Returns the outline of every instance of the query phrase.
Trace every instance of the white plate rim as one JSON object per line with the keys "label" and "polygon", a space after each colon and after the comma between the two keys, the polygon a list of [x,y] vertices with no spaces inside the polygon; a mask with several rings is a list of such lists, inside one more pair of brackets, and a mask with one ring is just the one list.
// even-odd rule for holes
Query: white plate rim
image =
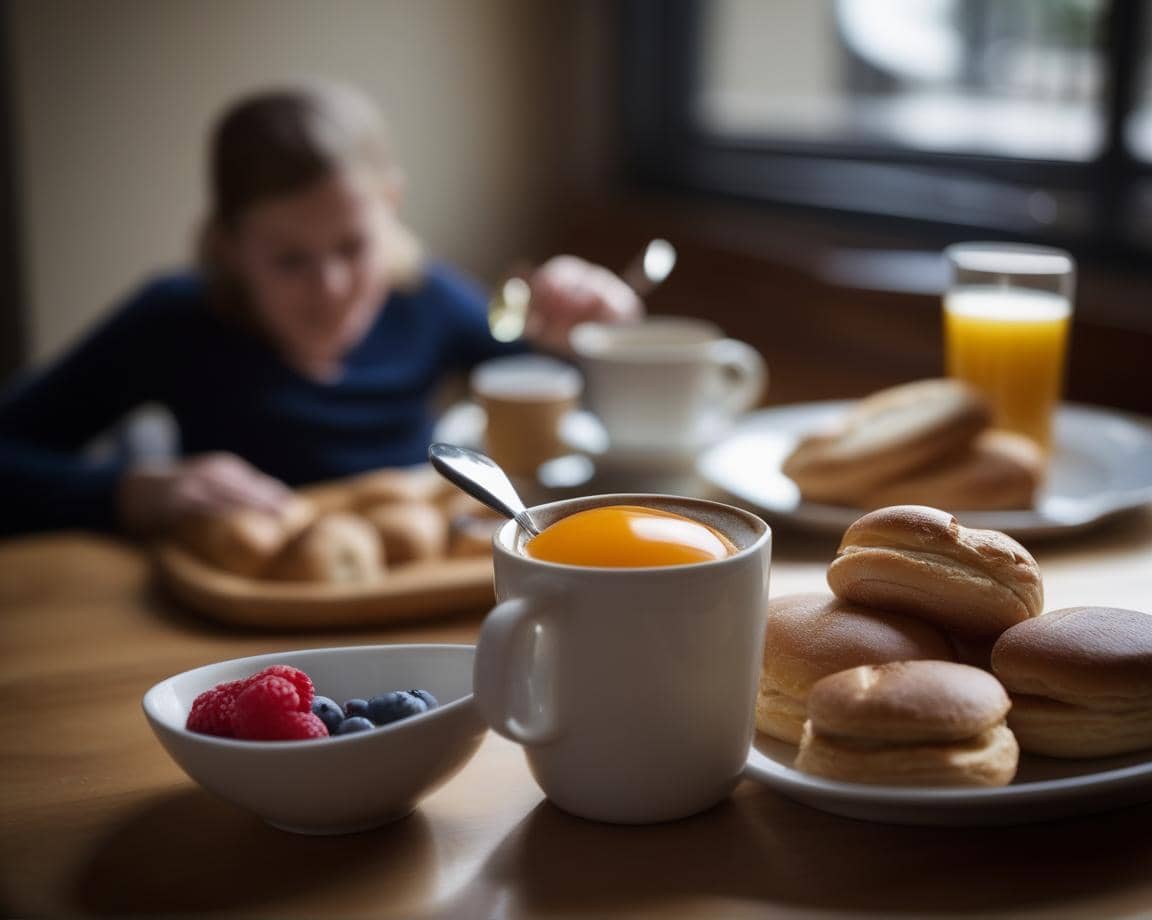
{"label": "white plate rim", "polygon": [[[718,471],[716,459],[731,449],[736,439],[745,438],[770,424],[773,418],[794,420],[796,416],[810,414],[814,425],[851,405],[854,400],[824,400],[769,407],[749,414],[727,436],[701,455],[697,465],[698,474],[707,482],[739,502],[795,526],[826,533],[840,533],[864,511],[857,509],[801,501],[796,507],[767,503]],[[1062,519],[1033,510],[957,512],[957,517],[968,526],[1001,530],[1014,536],[1039,537],[1067,535],[1097,525],[1115,515],[1152,503],[1152,476],[1138,487],[1114,491],[1108,500],[1095,503],[1083,502],[1079,517]],[[1062,403],[1058,410],[1060,419],[1068,419],[1077,424],[1106,425],[1123,424],[1128,431],[1152,445],[1152,418],[1088,404]],[[1090,439],[1087,443],[1089,451],[1096,445]]]}
{"label": "white plate rim", "polygon": [[[807,797],[818,796],[841,804],[893,806],[897,807],[950,806],[955,808],[996,804],[1013,805],[1052,801],[1091,793],[1118,792],[1152,783],[1152,759],[1131,765],[1081,773],[1074,776],[1027,782],[992,788],[911,788],[850,783],[811,776],[781,764],[753,746],[744,769],[744,777],[762,783],[784,794],[803,794]],[[1096,761],[1085,760],[1078,763],[1088,766]]]}

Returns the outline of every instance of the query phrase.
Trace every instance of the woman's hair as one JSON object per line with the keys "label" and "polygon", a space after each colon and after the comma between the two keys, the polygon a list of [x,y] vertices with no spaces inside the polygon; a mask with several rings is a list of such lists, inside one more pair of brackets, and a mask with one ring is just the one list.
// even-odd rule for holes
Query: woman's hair
{"label": "woman's hair", "polygon": [[[210,212],[199,239],[200,261],[218,297],[230,307],[245,296],[238,279],[231,277],[219,255],[220,240],[250,208],[269,199],[302,191],[319,181],[355,166],[377,174],[383,185],[394,178],[397,170],[391,156],[385,125],[373,102],[361,92],[340,84],[317,83],[261,92],[239,99],[223,113],[211,134],[208,169]],[[420,244],[406,227],[392,219],[389,230],[390,271],[393,287],[411,285],[420,277],[422,257]]]}

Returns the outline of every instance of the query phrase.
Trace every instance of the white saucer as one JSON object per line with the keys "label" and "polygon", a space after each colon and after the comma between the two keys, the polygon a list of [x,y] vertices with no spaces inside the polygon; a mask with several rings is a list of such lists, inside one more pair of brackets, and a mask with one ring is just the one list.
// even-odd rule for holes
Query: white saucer
{"label": "white saucer", "polygon": [[[460,402],[447,409],[436,424],[433,435],[434,440],[474,449],[482,449],[487,421],[486,413],[482,407],[472,402]],[[565,417],[561,424],[561,439],[576,452],[598,454],[606,449],[607,437],[602,426],[594,416],[584,410],[576,410]]]}
{"label": "white saucer", "polygon": [[[595,475],[596,467],[589,457],[601,451],[606,437],[597,419],[586,411],[574,411],[562,421],[561,438],[573,452],[542,464],[534,477],[509,476],[525,502],[532,504],[554,499],[559,495],[572,490],[586,491]],[[483,451],[487,419],[485,410],[473,402],[460,402],[447,409],[434,427],[433,440]]]}
{"label": "white saucer", "polygon": [[759,734],[744,770],[745,777],[763,783],[788,798],[830,813],[863,820],[906,825],[973,826],[1032,823],[1152,801],[1152,751],[1102,759],[1077,761],[1022,755],[1016,780],[1008,786],[992,788],[927,788],[876,786],[826,780],[796,771],[791,766],[797,748]]}
{"label": "white saucer", "polygon": [[633,445],[613,443],[595,416],[589,415],[584,421],[575,414],[570,417],[572,430],[562,427],[561,437],[572,450],[588,454],[601,467],[606,469],[663,472],[679,471],[693,474],[698,457],[719,442],[731,429],[731,425],[713,426],[702,432],[691,443],[665,446]]}
{"label": "white saucer", "polygon": [[[956,516],[965,526],[1000,530],[1018,537],[1032,538],[1066,534],[1092,526],[1114,514],[1152,502],[1152,421],[1101,408],[1064,404],[1057,411],[1054,430],[1054,445],[1048,480],[1034,509],[1014,511],[957,511]],[[742,503],[797,525],[824,532],[841,533],[862,513],[859,509],[804,502],[795,484],[781,472],[781,464],[801,437],[830,423],[852,404],[846,400],[808,403],[765,410],[748,415],[730,435],[702,456],[697,467],[704,480]]]}
{"label": "white saucer", "polygon": [[[695,464],[702,451],[715,443],[723,433],[720,429],[709,430],[707,441],[681,448],[623,447],[611,444],[607,433],[595,415],[582,409],[568,414],[561,423],[560,438],[572,453],[572,457],[563,457],[542,466],[539,478],[544,485],[560,484],[565,487],[588,484],[602,490],[616,491],[691,492],[700,484]],[[447,409],[434,430],[434,440],[477,449],[483,449],[486,415],[482,407],[470,402],[462,402]],[[587,458],[583,467],[576,462],[576,458]]]}

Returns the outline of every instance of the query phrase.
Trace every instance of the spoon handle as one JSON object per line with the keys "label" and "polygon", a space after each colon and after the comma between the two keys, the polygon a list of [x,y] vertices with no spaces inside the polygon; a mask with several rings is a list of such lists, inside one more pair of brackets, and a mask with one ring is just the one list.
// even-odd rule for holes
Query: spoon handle
{"label": "spoon handle", "polygon": [[[518,340],[524,333],[528,316],[531,293],[526,281],[514,275],[506,280],[498,292],[493,295],[488,304],[488,320],[491,333],[498,341],[508,342]],[[675,266],[677,257],[676,250],[667,240],[653,239],[629,263],[621,272],[621,278],[642,298],[646,297],[665,280]]]}
{"label": "spoon handle", "polygon": [[470,449],[443,443],[433,443],[429,449],[429,459],[431,464],[440,474],[465,492],[499,513],[514,520],[532,536],[538,535],[539,531],[506,474],[495,462],[485,455]]}
{"label": "spoon handle", "polygon": [[515,341],[523,335],[526,326],[530,299],[530,290],[527,282],[517,276],[507,280],[489,302],[488,309],[488,318],[490,331],[494,338],[503,342]]}
{"label": "spoon handle", "polygon": [[667,240],[657,238],[650,241],[647,245],[621,272],[621,277],[635,292],[642,299],[652,293],[668,276],[675,266],[677,257],[676,250]]}

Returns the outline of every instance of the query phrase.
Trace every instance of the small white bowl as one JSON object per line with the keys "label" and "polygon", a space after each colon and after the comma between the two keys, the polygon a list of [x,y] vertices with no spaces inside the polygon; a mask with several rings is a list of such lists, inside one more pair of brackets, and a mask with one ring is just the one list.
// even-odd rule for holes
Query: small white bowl
{"label": "small white bowl", "polygon": [[[457,773],[477,750],[487,729],[474,709],[472,693],[473,645],[381,645],[293,651],[224,661],[177,674],[155,685],[143,696],[143,710],[162,745],[190,777],[224,799],[252,811],[280,829],[309,834],[337,834],[368,830],[408,815],[422,799]],[[441,703],[435,710],[369,731],[308,741],[239,741],[190,732],[183,726],[196,695],[222,682],[243,678],[277,662],[301,669],[311,677],[318,693],[338,701],[403,689],[426,689]]]}

